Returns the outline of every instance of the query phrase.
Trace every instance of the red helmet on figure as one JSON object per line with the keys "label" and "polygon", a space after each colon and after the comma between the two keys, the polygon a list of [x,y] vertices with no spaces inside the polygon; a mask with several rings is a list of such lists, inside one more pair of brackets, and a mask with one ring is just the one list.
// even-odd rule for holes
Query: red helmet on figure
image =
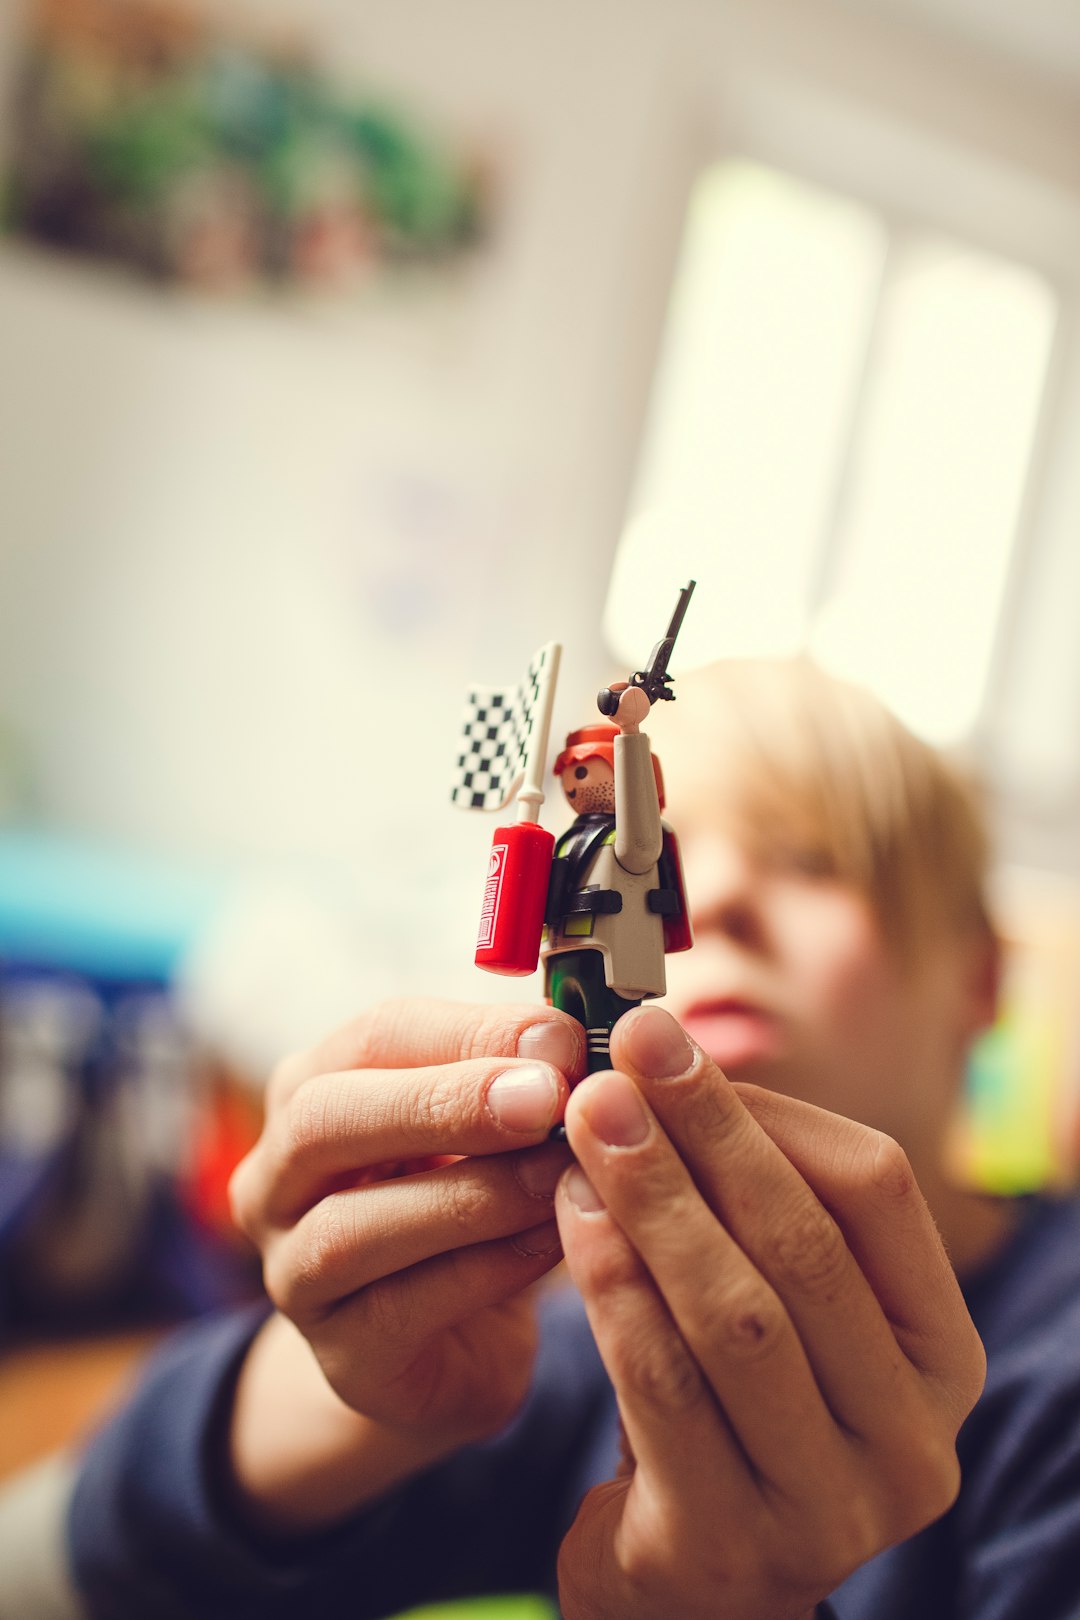
{"label": "red helmet on figure", "polygon": [[[600,758],[613,768],[614,764],[614,742],[621,730],[615,723],[601,720],[570,732],[562,750],[557,757],[553,769],[553,774],[559,778],[569,765],[583,763],[592,758]],[[655,754],[650,753],[660,809],[665,807],[663,779],[660,764]]]}

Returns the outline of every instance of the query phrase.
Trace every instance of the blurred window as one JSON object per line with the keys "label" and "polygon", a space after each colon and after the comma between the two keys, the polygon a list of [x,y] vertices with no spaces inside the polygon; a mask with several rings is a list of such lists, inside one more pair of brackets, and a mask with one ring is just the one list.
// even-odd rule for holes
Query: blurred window
{"label": "blurred window", "polygon": [[871,207],[773,170],[742,161],[719,164],[702,174],[692,195],[627,525],[616,559],[605,627],[614,650],[634,664],[657,634],[656,611],[691,574],[702,582],[679,647],[683,665],[721,654],[771,654],[810,648],[827,664],[874,687],[911,725],[940,744],[963,739],[977,726],[986,698],[1043,401],[1058,308],[1055,292],[1041,274],[937,233],[898,226]]}

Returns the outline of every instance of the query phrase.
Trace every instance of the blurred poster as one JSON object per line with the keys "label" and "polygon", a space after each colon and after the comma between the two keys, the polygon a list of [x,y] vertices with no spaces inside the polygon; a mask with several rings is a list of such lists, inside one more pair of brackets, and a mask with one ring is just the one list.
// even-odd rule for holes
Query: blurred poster
{"label": "blurred poster", "polygon": [[1009,1195],[1046,1187],[1077,1186],[1080,1164],[1080,889],[1058,876],[1020,869],[999,872],[997,903],[1005,949],[1005,969],[997,1019],[975,1047],[970,1061],[966,1099],[952,1145],[952,1165],[964,1181],[992,1192]]}
{"label": "blurred poster", "polygon": [[254,284],[348,286],[378,269],[452,260],[481,238],[488,208],[480,166],[379,97],[343,94],[296,45],[276,47],[236,34],[192,0],[31,0],[13,109],[2,207],[7,230],[57,248],[122,264],[160,281],[229,290]]}

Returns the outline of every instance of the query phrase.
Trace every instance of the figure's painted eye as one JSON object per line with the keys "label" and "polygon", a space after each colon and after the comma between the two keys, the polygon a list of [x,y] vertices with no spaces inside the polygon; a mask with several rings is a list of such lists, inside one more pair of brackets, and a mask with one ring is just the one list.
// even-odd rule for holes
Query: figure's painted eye
{"label": "figure's painted eye", "polygon": [[580,765],[575,770],[575,776],[579,781],[587,777],[588,773],[587,767]]}

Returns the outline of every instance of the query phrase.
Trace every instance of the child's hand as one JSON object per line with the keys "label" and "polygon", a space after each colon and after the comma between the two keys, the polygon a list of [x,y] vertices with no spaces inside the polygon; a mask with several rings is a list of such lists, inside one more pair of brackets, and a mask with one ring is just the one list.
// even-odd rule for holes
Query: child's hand
{"label": "child's hand", "polygon": [[916,1532],[947,1509],[959,1488],[955,1435],[982,1388],[984,1355],[930,1215],[899,1147],[873,1130],[754,1087],[734,1087],[659,1008],[630,1013],[614,1031],[611,1055],[620,1072],[591,1076],[574,1092],[565,1123],[580,1166],[569,1170],[556,1200],[568,1267],[579,1287],[618,1398],[628,1447],[619,1478],[588,1493],[559,1557],[562,1613],[575,1620],[798,1620],[875,1552]]}
{"label": "child's hand", "polygon": [[571,1159],[565,1146],[545,1141],[567,1102],[567,1078],[583,1071],[584,1040],[579,1025],[553,1009],[404,1001],[377,1007],[312,1050],[283,1062],[270,1083],[265,1127],[259,1142],[235,1172],[231,1191],[236,1219],[261,1249],[270,1298],[307,1338],[329,1383],[349,1408],[398,1433],[423,1431],[425,1443],[444,1449],[494,1432],[509,1419],[527,1390],[536,1338],[531,1309],[522,1292],[562,1257],[552,1203],[556,1182]]}

